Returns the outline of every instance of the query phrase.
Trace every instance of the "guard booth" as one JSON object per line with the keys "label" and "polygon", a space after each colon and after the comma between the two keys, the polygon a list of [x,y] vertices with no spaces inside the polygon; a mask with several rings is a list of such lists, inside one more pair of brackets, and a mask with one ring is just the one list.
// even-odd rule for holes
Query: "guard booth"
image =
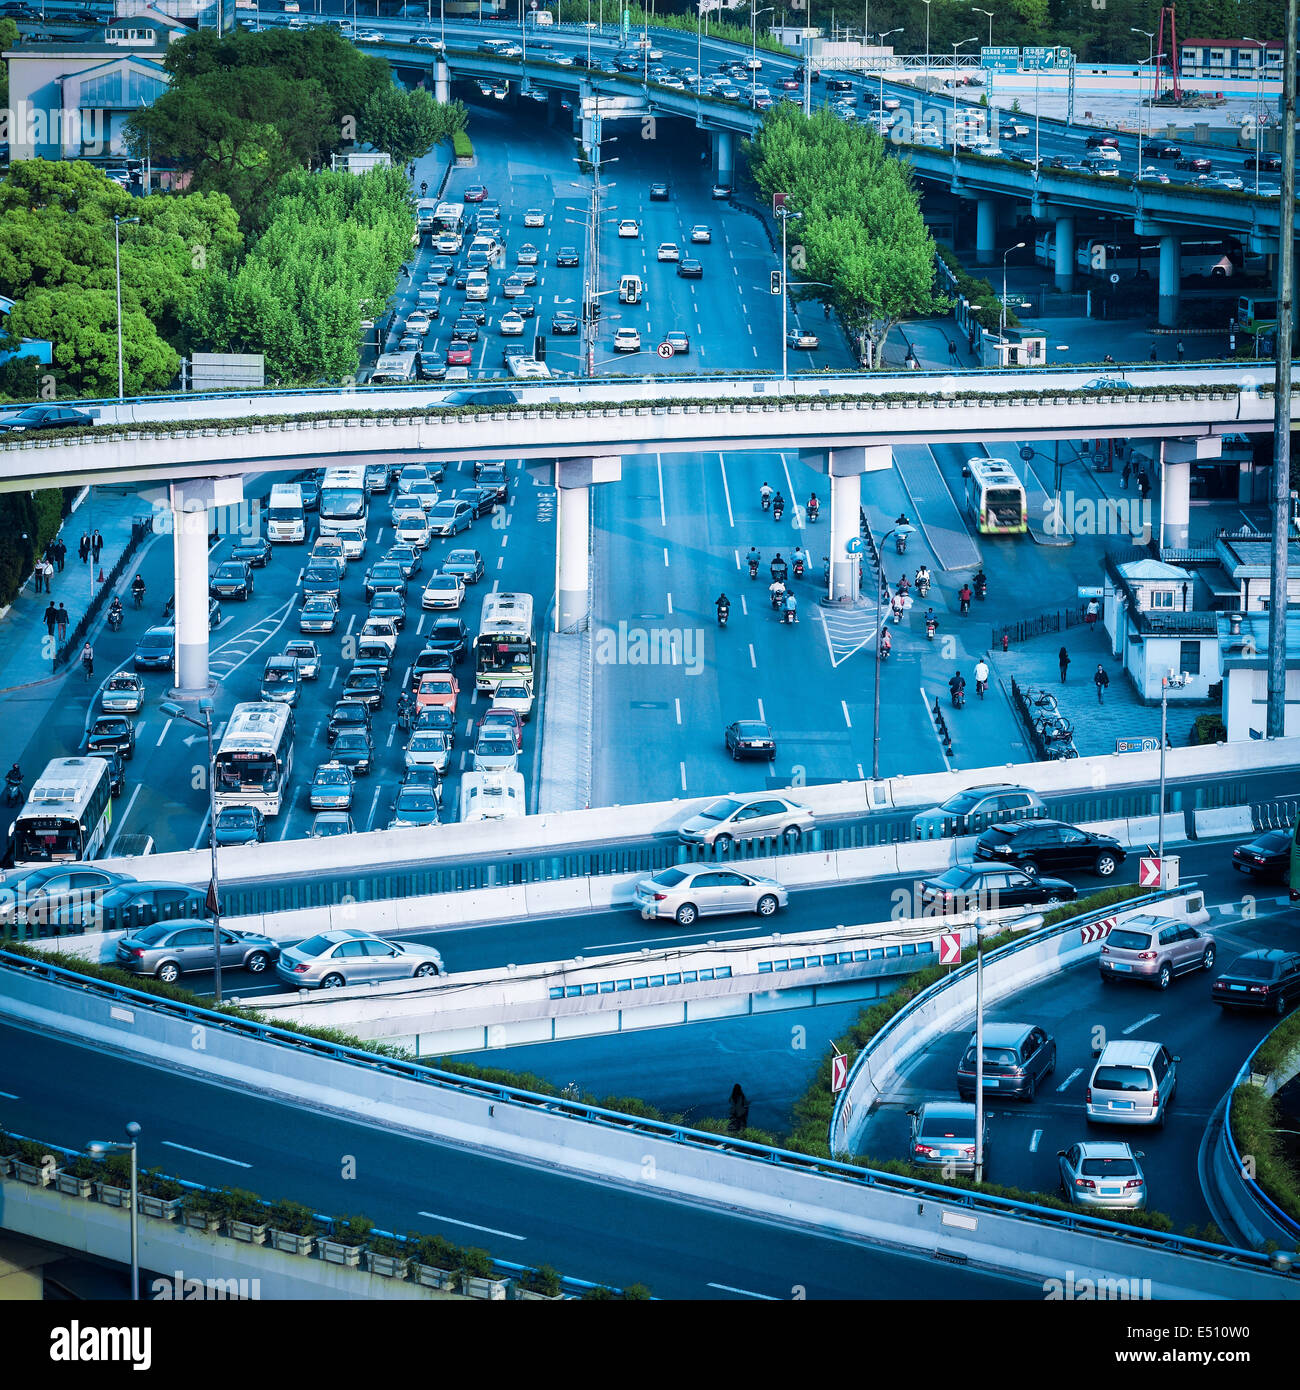
{"label": "guard booth", "polygon": [[1002,336],[983,331],[981,343],[981,364],[988,368],[1038,366],[1044,364],[1046,359],[1046,335],[1022,332],[1008,327]]}

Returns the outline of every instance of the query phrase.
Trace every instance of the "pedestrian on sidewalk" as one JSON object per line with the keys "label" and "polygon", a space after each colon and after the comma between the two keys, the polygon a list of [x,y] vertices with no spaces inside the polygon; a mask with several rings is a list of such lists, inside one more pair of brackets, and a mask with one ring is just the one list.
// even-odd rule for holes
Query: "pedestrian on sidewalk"
{"label": "pedestrian on sidewalk", "polygon": [[44,562],[38,557],[34,563],[33,572],[34,593],[39,594],[43,591],[44,577]]}
{"label": "pedestrian on sidewalk", "polygon": [[1123,467],[1121,477],[1121,488],[1127,490],[1131,473],[1130,463],[1126,460]]}
{"label": "pedestrian on sidewalk", "polygon": [[84,644],[80,654],[80,658],[87,681],[93,679],[94,663],[94,650],[88,639]]}
{"label": "pedestrian on sidewalk", "polygon": [[830,307],[828,302],[824,302],[823,306],[825,319],[829,321],[830,315]]}
{"label": "pedestrian on sidewalk", "polygon": [[98,566],[100,558],[104,545],[104,540],[100,531],[97,528],[92,537],[91,546],[94,564]]}
{"label": "pedestrian on sidewalk", "polygon": [[91,543],[89,534],[83,532],[78,548],[80,558],[83,564],[87,563],[91,547]]}
{"label": "pedestrian on sidewalk", "polygon": [[1145,500],[1149,494],[1151,485],[1149,476],[1144,468],[1139,467],[1137,478],[1137,482],[1138,488],[1141,498]]}
{"label": "pedestrian on sidewalk", "polygon": [[958,354],[956,345],[954,341],[950,339],[947,341],[949,360],[956,365],[958,358]]}
{"label": "pedestrian on sidewalk", "polygon": [[56,627],[58,623],[58,611],[51,599],[48,604],[43,616],[47,627],[47,631],[50,638],[54,637]]}
{"label": "pedestrian on sidewalk", "polygon": [[48,558],[42,562],[44,575],[45,586],[46,592],[52,592],[52,581],[55,569]]}
{"label": "pedestrian on sidewalk", "polygon": [[1103,704],[1103,694],[1105,689],[1109,684],[1109,678],[1102,664],[1099,663],[1093,678],[1097,691],[1098,704]]}
{"label": "pedestrian on sidewalk", "polygon": [[1065,646],[1061,646],[1058,655],[1058,661],[1061,683],[1066,683],[1068,667],[1071,661],[1071,659]]}
{"label": "pedestrian on sidewalk", "polygon": [[53,547],[53,556],[59,573],[63,572],[66,557],[67,547],[60,536],[55,541]]}
{"label": "pedestrian on sidewalk", "polygon": [[1009,630],[1005,628],[1001,638],[1002,643],[1002,650],[1005,654],[1009,649]]}
{"label": "pedestrian on sidewalk", "polygon": [[1157,345],[1153,343],[1150,352],[1150,362],[1154,363],[1158,361],[1157,350]]}
{"label": "pedestrian on sidewalk", "polygon": [[1180,363],[1184,360],[1185,355],[1185,351],[1183,342],[1180,339],[1177,344],[1177,358]]}
{"label": "pedestrian on sidewalk", "polygon": [[65,605],[61,602],[58,606],[57,615],[58,639],[61,645],[66,639],[66,634],[69,621],[69,617]]}

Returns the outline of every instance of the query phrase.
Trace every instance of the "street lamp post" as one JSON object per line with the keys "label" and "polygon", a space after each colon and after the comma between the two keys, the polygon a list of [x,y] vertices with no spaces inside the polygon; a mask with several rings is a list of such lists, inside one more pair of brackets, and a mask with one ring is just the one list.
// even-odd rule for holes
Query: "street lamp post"
{"label": "street lamp post", "polygon": [[1007,258],[1012,251],[1024,249],[1025,243],[1021,242],[1007,249],[1003,255],[1003,278],[1000,319],[999,336],[1001,341],[1005,343],[1007,299]]}
{"label": "street lamp post", "polygon": [[879,781],[880,715],[881,637],[885,630],[885,580],[883,559],[885,542],[894,534],[909,535],[915,528],[908,524],[899,524],[892,528],[881,537],[876,546],[878,626],[875,641],[873,711],[873,736],[872,781]]}
{"label": "street lamp post", "polygon": [[750,68],[751,110],[756,109],[756,74],[754,66],[756,59],[756,27],[757,19],[760,15],[768,13],[775,13],[775,5],[756,10],[751,10],[751,59]]}
{"label": "street lamp post", "polygon": [[[883,115],[884,112],[884,91],[883,87],[884,79],[884,73],[883,58],[882,58],[879,72],[880,102],[880,110]],[[903,27],[898,27],[882,33],[879,37],[881,46],[883,47],[886,39],[894,34],[903,32]]]}
{"label": "street lamp post", "polygon": [[1169,688],[1181,688],[1187,685],[1190,679],[1189,673],[1176,673],[1171,670],[1169,675],[1161,678],[1161,722],[1159,788],[1159,821],[1157,857],[1163,860],[1166,773],[1167,715],[1167,702]]}
{"label": "street lamp post", "polygon": [[1246,38],[1242,41],[1257,45],[1257,101],[1255,117],[1255,196],[1259,197],[1259,180],[1262,149],[1263,83],[1265,67],[1265,51],[1267,46],[1265,42],[1251,38]]}
{"label": "street lamp post", "polygon": [[[953,154],[955,159],[957,147],[957,87],[955,78],[957,50],[966,44],[978,41],[978,36],[973,36],[952,43],[953,55],[953,71],[954,75],[952,93]],[[927,7],[927,17],[929,12]]]}
{"label": "street lamp post", "polygon": [[972,12],[979,13],[986,16],[989,22],[989,29],[988,46],[992,48],[992,39],[993,35],[992,28],[993,20],[995,13],[978,7],[971,7]]}
{"label": "street lamp post", "polygon": [[124,224],[139,223],[139,217],[125,218],[115,215],[113,219],[115,240],[116,323],[119,403],[124,400],[124,368],[121,293],[120,242],[120,226]]}
{"label": "street lamp post", "polygon": [[[1142,93],[1144,84],[1140,83],[1139,88],[1138,115],[1138,144],[1137,167],[1137,182],[1141,182],[1143,166],[1143,100]],[[1149,38],[1149,56],[1148,65],[1153,77],[1153,94],[1154,92],[1154,33],[1131,27],[1131,32]]]}
{"label": "street lamp post", "polygon": [[204,717],[200,720],[191,716],[175,701],[162,701],[159,708],[170,719],[178,719],[205,731],[207,742],[207,780],[209,792],[210,864],[211,885],[209,893],[213,922],[214,978],[214,999],[219,1006],[222,1001],[222,985],[220,907],[215,821],[217,815],[215,793],[215,768],[213,744],[213,700],[205,695],[198,702],[199,711]]}
{"label": "street lamp post", "polygon": [[926,7],[925,61],[925,67],[924,71],[926,90],[929,90],[930,44],[930,12],[931,0],[922,0]]}
{"label": "street lamp post", "polygon": [[92,1140],[85,1147],[89,1157],[100,1158],[117,1153],[128,1153],[130,1157],[130,1204],[129,1221],[130,1241],[131,1301],[139,1301],[138,1207],[138,1169],[137,1144],[141,1126],[134,1120],[124,1126],[129,1142]]}
{"label": "street lamp post", "polygon": [[788,221],[792,218],[798,219],[802,217],[802,213],[788,209],[783,206],[777,210],[781,222],[782,234],[781,287],[782,297],[782,382],[788,381],[788,310],[789,296],[787,278],[788,259],[787,254],[787,231]]}

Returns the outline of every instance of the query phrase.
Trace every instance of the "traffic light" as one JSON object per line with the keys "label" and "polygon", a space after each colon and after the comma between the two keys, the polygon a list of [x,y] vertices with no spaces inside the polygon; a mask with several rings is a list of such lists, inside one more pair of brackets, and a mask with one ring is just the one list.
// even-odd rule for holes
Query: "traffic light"
{"label": "traffic light", "polygon": [[781,295],[783,291],[783,272],[779,270],[775,270],[771,272],[771,294],[775,296]]}

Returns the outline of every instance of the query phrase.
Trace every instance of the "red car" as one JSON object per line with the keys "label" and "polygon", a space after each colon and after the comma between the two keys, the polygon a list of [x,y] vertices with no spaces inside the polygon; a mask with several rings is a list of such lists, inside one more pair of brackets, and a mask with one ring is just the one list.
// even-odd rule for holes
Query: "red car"
{"label": "red car", "polygon": [[470,343],[460,340],[453,340],[448,347],[446,355],[446,365],[451,366],[470,366],[472,362],[472,349]]}
{"label": "red car", "polygon": [[488,191],[484,185],[472,185],[465,190],[464,197],[465,203],[480,203],[486,200]]}

